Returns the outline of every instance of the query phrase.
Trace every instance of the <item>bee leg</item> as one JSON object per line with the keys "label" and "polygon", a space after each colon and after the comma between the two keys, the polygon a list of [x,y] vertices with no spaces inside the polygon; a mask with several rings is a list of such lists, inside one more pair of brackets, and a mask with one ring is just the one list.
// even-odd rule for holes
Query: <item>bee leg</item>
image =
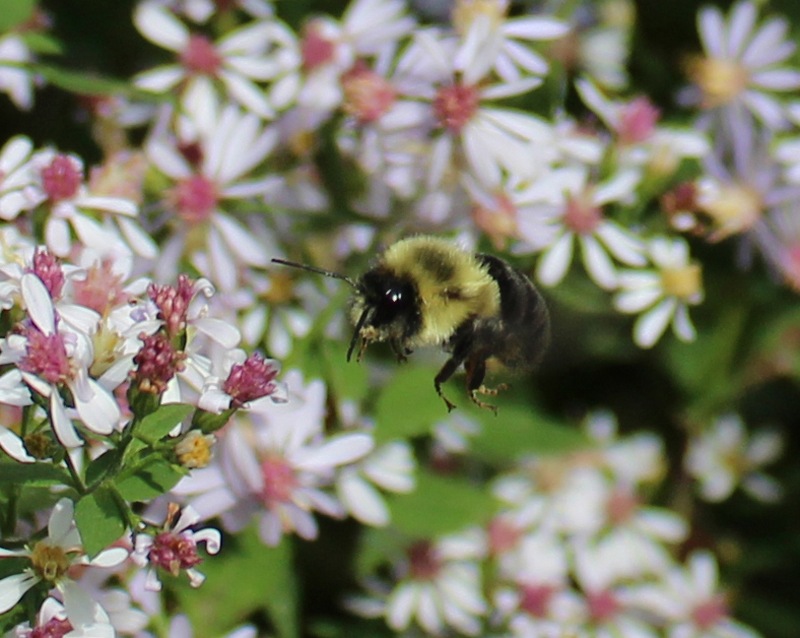
{"label": "bee leg", "polygon": [[467,378],[466,379],[467,388],[470,398],[478,407],[492,410],[496,417],[497,413],[497,406],[484,402],[477,397],[478,393],[493,395],[497,395],[498,389],[489,389],[483,386],[486,370],[486,364],[485,359],[479,358],[472,358],[467,360],[465,366]]}
{"label": "bee leg", "polygon": [[458,369],[464,361],[466,354],[462,354],[455,352],[451,358],[445,363],[434,379],[435,388],[439,396],[443,399],[447,406],[449,413],[457,406],[444,396],[441,385],[449,379]]}
{"label": "bee leg", "polygon": [[370,342],[368,339],[362,338],[359,347],[356,358],[356,362],[360,363],[362,360],[365,352]]}
{"label": "bee leg", "polygon": [[502,383],[493,388],[489,388],[482,384],[476,391],[478,393],[489,396],[495,396],[501,391],[508,389],[511,385],[504,383]]}
{"label": "bee leg", "polygon": [[400,341],[396,339],[392,339],[390,342],[391,347],[397,358],[400,363],[407,361],[407,356],[411,354],[412,350],[402,345]]}

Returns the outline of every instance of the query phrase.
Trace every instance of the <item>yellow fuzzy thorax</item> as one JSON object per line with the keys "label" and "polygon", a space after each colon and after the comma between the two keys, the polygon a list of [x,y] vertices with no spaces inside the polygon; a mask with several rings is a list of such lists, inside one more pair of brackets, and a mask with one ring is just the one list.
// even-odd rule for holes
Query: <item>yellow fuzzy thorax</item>
{"label": "yellow fuzzy thorax", "polygon": [[420,236],[401,240],[389,247],[382,255],[380,263],[398,276],[408,276],[416,283],[421,303],[422,329],[412,340],[411,347],[443,344],[448,340],[459,326],[472,316],[488,317],[498,315],[500,307],[500,292],[497,282],[490,276],[486,267],[479,263],[473,254],[465,251],[448,241],[432,237]]}

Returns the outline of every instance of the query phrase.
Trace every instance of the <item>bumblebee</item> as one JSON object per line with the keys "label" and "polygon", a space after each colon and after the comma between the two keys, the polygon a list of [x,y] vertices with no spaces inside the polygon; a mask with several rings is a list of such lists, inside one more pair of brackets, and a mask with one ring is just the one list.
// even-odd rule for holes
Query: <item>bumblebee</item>
{"label": "bumblebee", "polygon": [[346,355],[349,362],[354,352],[359,362],[370,343],[387,341],[401,362],[418,347],[440,346],[451,355],[434,379],[434,388],[450,410],[456,406],[443,394],[441,386],[463,365],[466,373],[466,386],[470,399],[480,407],[497,411],[496,406],[482,401],[478,395],[496,395],[505,385],[490,389],[483,385],[487,369],[487,361],[494,360],[513,372],[533,369],[541,359],[549,341],[550,327],[549,314],[541,294],[526,276],[501,259],[488,254],[468,252],[443,239],[427,236],[415,236],[395,242],[383,252],[372,267],[357,279],[277,258],[273,262],[344,280],[355,289],[349,311],[355,329]]}

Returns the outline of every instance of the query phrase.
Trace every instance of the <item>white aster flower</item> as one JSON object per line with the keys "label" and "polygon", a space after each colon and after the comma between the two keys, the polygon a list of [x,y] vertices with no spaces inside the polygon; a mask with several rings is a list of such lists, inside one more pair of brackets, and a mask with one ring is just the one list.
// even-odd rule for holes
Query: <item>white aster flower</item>
{"label": "white aster flower", "polygon": [[642,313],[634,325],[634,340],[640,347],[648,348],[654,345],[663,334],[670,322],[677,337],[684,341],[692,341],[696,334],[688,314],[688,305],[696,305],[703,300],[703,296],[700,265],[691,262],[687,243],[681,238],[656,237],[648,243],[648,254],[656,269],[620,272],[619,279],[620,290],[614,298],[614,305],[619,311],[627,313]]}
{"label": "white aster flower", "polygon": [[254,516],[258,519],[260,537],[264,543],[273,546],[279,544],[282,534],[294,532],[306,539],[315,539],[318,529],[312,512],[316,510],[333,517],[343,517],[346,511],[341,503],[325,489],[333,484],[337,467],[356,462],[369,453],[374,445],[372,437],[365,433],[345,433],[326,438],[323,432],[323,418],[325,410],[325,388],[321,381],[313,381],[305,385],[298,373],[289,370],[284,379],[290,391],[290,401],[283,405],[275,405],[267,399],[253,401],[246,420],[242,415],[227,429],[218,444],[218,453],[212,466],[194,472],[175,487],[177,493],[198,495],[189,501],[204,519],[220,514],[226,529],[235,533],[245,527]]}
{"label": "white aster flower", "polygon": [[704,108],[716,110],[723,118],[737,118],[739,108],[748,111],[770,128],[781,128],[786,122],[783,105],[772,93],[796,91],[800,86],[800,71],[785,64],[795,50],[795,43],[787,37],[790,24],[785,18],[773,17],[759,24],[757,3],[747,0],[737,2],[731,9],[727,19],[719,8],[710,6],[702,8],[698,14],[698,28],[705,55],[697,59],[690,65],[689,72],[696,89],[688,95],[689,99]]}
{"label": "white aster flower", "polygon": [[9,550],[0,548],[0,558],[15,557],[27,558],[32,564],[20,573],[11,575],[0,580],[0,613],[5,613],[17,604],[24,594],[38,584],[43,582],[58,590],[63,598],[66,614],[73,627],[98,623],[105,624],[110,622],[105,611],[84,592],[80,586],[66,574],[72,565],[107,567],[118,565],[128,557],[128,551],[120,546],[103,550],[92,559],[88,559],[83,549],[79,533],[73,520],[74,504],[70,499],[64,498],[56,503],[48,521],[48,535],[32,547],[21,550]]}
{"label": "white aster flower", "polygon": [[274,79],[285,67],[281,46],[287,30],[280,23],[271,19],[256,20],[226,34],[215,42],[200,33],[192,33],[170,10],[157,0],[147,0],[138,5],[134,14],[134,22],[141,33],[152,42],[175,53],[179,59],[179,64],[165,65],[140,74],[133,80],[137,86],[158,93],[166,92],[180,86],[182,103],[186,112],[204,115],[200,121],[209,121],[208,102],[218,100],[217,82],[222,85],[225,97],[235,101],[247,110],[263,118],[272,118],[276,113],[259,84]]}
{"label": "white aster flower", "polygon": [[783,444],[780,435],[773,431],[759,431],[748,437],[742,418],[733,413],[719,418],[700,434],[690,438],[685,463],[686,471],[699,481],[701,495],[707,500],[716,502],[727,499],[738,485],[756,499],[766,502],[774,502],[780,498],[782,490],[778,482],[759,471],[761,467],[777,459],[782,450]]}
{"label": "white aster flower", "polygon": [[578,244],[586,271],[595,283],[605,289],[615,289],[618,284],[618,274],[611,257],[631,266],[642,266],[646,263],[642,241],[617,223],[605,218],[602,211],[603,206],[615,202],[629,201],[635,197],[635,191],[642,175],[638,169],[625,169],[606,181],[596,184],[590,182],[589,169],[585,167],[570,167],[554,171],[537,185],[537,195],[540,199],[539,205],[530,207],[525,218],[519,219],[519,231],[524,243],[534,247],[541,246],[543,236],[551,242],[543,249],[537,266],[536,277],[545,286],[555,286],[566,276],[573,258],[574,245]]}
{"label": "white aster flower", "polygon": [[[5,635],[9,638],[29,638],[33,636],[46,636],[54,638],[105,638],[116,638],[115,627],[111,624],[104,622],[92,622],[88,624],[79,624],[75,626],[67,616],[64,604],[49,596],[42,604],[37,614],[36,622],[33,628],[27,622],[17,626],[10,632]],[[77,622],[76,617],[71,620]]]}

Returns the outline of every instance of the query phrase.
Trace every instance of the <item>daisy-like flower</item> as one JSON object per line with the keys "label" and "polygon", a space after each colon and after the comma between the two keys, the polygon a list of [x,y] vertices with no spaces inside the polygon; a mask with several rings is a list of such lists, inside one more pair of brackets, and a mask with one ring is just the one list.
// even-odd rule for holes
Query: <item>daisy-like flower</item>
{"label": "daisy-like flower", "polygon": [[701,495],[707,500],[716,502],[727,499],[739,485],[752,497],[765,502],[774,502],[780,498],[782,491],[777,481],[761,472],[761,467],[777,459],[782,451],[783,443],[779,433],[772,431],[759,431],[748,438],[745,426],[741,418],[735,414],[728,414],[718,419],[697,436],[691,437],[684,462],[687,472],[698,481]]}
{"label": "daisy-like flower", "polygon": [[440,635],[450,628],[467,635],[480,635],[483,617],[489,609],[482,592],[482,581],[479,562],[482,550],[482,542],[468,533],[441,538],[436,541],[418,541],[409,547],[404,557],[393,566],[399,580],[392,588],[379,592],[376,586],[374,596],[348,599],[348,607],[356,614],[371,617],[384,617],[390,628],[398,632],[406,631],[413,622],[429,634]]}
{"label": "daisy-like flower", "polygon": [[273,46],[285,36],[285,27],[272,20],[258,20],[226,34],[215,43],[202,33],[193,33],[159,0],[146,0],[138,5],[134,14],[134,23],[142,34],[153,43],[174,52],[178,58],[178,64],[165,65],[140,74],[134,79],[136,86],[161,94],[180,86],[182,103],[188,112],[206,111],[209,100],[218,100],[217,81],[224,89],[224,96],[235,101],[249,111],[263,118],[272,118],[276,113],[259,84],[273,79],[285,65],[280,59],[281,51],[273,51]]}
{"label": "daisy-like flower", "polygon": [[666,635],[670,638],[761,638],[759,633],[731,618],[726,595],[719,589],[717,564],[713,555],[706,551],[696,551],[691,554],[685,567],[677,567],[669,571],[659,584],[642,586],[630,595],[637,607],[655,614],[666,621]]}
{"label": "daisy-like flower", "polygon": [[213,16],[220,15],[237,10],[243,11],[254,18],[270,18],[274,13],[274,9],[270,0],[238,0],[221,2],[213,0],[170,0],[169,3],[175,12],[185,15],[196,23],[205,23]]}
{"label": "daisy-like flower", "polygon": [[699,304],[703,299],[701,268],[699,264],[691,262],[687,243],[681,238],[656,237],[648,243],[648,254],[655,268],[624,272],[619,275],[619,290],[614,299],[615,309],[625,313],[642,313],[634,325],[634,341],[642,348],[652,347],[663,334],[670,322],[676,335],[682,341],[691,341],[697,336],[688,314],[688,306]]}
{"label": "daisy-like flower", "polygon": [[22,276],[20,288],[23,301],[31,321],[20,334],[11,334],[1,342],[1,363],[14,363],[22,372],[22,379],[31,389],[49,399],[49,409],[53,430],[60,442],[69,449],[83,445],[66,408],[60,391],[62,387],[69,388],[78,417],[90,431],[103,435],[110,434],[119,423],[121,415],[119,405],[111,393],[88,374],[93,360],[91,335],[71,329],[57,315],[49,292],[40,278],[31,272]]}
{"label": "daisy-like flower", "polygon": [[[33,72],[21,66],[32,62],[33,57],[23,38],[17,34],[9,33],[0,38],[0,92],[6,93],[18,108],[29,111],[33,103]],[[3,63],[12,63],[7,65]]]}
{"label": "daisy-like flower", "polygon": [[42,604],[37,614],[35,626],[31,627],[27,622],[14,628],[11,632],[5,634],[11,638],[66,638],[112,638],[116,637],[115,628],[112,624],[101,622],[93,622],[87,625],[78,625],[74,627],[72,622],[68,619],[64,605],[52,597],[48,597]]}
{"label": "daisy-like flower", "polygon": [[224,210],[227,201],[249,198],[267,192],[271,182],[270,176],[247,180],[246,176],[267,158],[277,142],[276,130],[262,127],[256,115],[243,113],[235,105],[226,105],[209,135],[187,143],[164,137],[154,137],[147,143],[147,155],[151,162],[175,184],[167,191],[165,206],[176,213],[177,232],[164,246],[157,271],[177,274],[177,262],[188,249],[189,235],[196,241],[200,232],[208,251],[208,276],[224,291],[230,291],[237,286],[237,269],[242,266],[266,266],[268,257],[262,246],[242,224]]}
{"label": "daisy-like flower", "polygon": [[[547,73],[549,66],[546,60],[529,46],[534,42],[554,40],[563,36],[568,32],[568,25],[554,18],[539,16],[528,16],[507,18],[509,0],[457,0],[452,11],[452,23],[463,40],[456,55],[455,65],[458,70],[472,69],[480,75],[492,70],[505,82],[516,81],[527,75],[543,75]],[[485,70],[480,69],[481,64],[489,65]]]}
{"label": "daisy-like flower", "polygon": [[780,128],[786,121],[783,106],[773,93],[796,91],[800,86],[800,72],[786,64],[795,49],[795,43],[787,37],[789,23],[785,18],[773,17],[759,25],[757,3],[746,0],[735,3],[726,19],[719,7],[703,7],[698,14],[698,30],[705,53],[689,64],[689,75],[694,83],[694,90],[688,96],[689,100],[699,104],[702,108],[715,110],[724,118],[739,119],[739,108],[748,111],[770,128]]}
{"label": "daisy-like flower", "polygon": [[109,548],[96,555],[92,560],[88,559],[83,549],[79,533],[73,519],[74,505],[70,499],[64,498],[57,502],[51,513],[48,524],[48,535],[30,548],[19,550],[0,549],[0,558],[19,557],[28,559],[31,564],[20,573],[11,575],[0,580],[0,613],[4,613],[16,605],[25,593],[40,583],[44,583],[47,587],[57,589],[63,598],[67,617],[74,627],[87,624],[109,622],[107,613],[83,591],[79,585],[68,576],[68,569],[74,565],[109,567],[118,565],[128,557],[128,550],[120,547]]}
{"label": "daisy-like flower", "polygon": [[218,553],[221,545],[221,536],[218,530],[210,528],[195,531],[188,529],[200,521],[200,515],[189,506],[181,510],[176,504],[170,504],[166,518],[158,533],[154,535],[142,533],[136,535],[131,559],[139,566],[148,568],[145,588],[154,591],[161,591],[162,584],[158,576],[158,568],[163,569],[176,578],[181,572],[185,572],[192,587],[199,587],[206,577],[195,568],[203,560],[198,554],[198,543],[205,543],[206,552],[211,555]]}
{"label": "daisy-like flower", "polygon": [[604,182],[592,185],[587,167],[569,167],[553,172],[539,196],[541,200],[538,206],[529,208],[526,218],[518,220],[520,234],[524,243],[536,247],[541,245],[542,236],[548,238],[548,244],[542,251],[536,272],[537,280],[547,287],[557,285],[566,276],[572,261],[575,243],[579,245],[583,262],[587,272],[595,283],[605,289],[614,289],[618,284],[618,274],[610,256],[630,266],[642,266],[646,263],[642,241],[617,223],[604,217],[602,207],[613,202],[628,201],[635,197],[635,190],[642,176],[637,169],[626,169]]}
{"label": "daisy-like flower", "polygon": [[355,462],[370,452],[374,444],[372,436],[365,433],[345,433],[326,438],[322,431],[325,406],[325,386],[318,380],[305,385],[299,374],[290,370],[284,378],[290,393],[290,402],[276,406],[267,397],[254,401],[245,417],[239,414],[233,424],[226,429],[218,445],[218,452],[211,466],[194,472],[175,487],[175,493],[195,495],[189,502],[204,518],[220,515],[226,529],[235,533],[244,528],[255,516],[258,520],[259,532],[264,544],[276,546],[284,533],[295,532],[305,539],[315,539],[318,529],[312,512],[316,510],[333,517],[343,517],[346,511],[340,502],[325,489],[334,483],[336,468]]}

